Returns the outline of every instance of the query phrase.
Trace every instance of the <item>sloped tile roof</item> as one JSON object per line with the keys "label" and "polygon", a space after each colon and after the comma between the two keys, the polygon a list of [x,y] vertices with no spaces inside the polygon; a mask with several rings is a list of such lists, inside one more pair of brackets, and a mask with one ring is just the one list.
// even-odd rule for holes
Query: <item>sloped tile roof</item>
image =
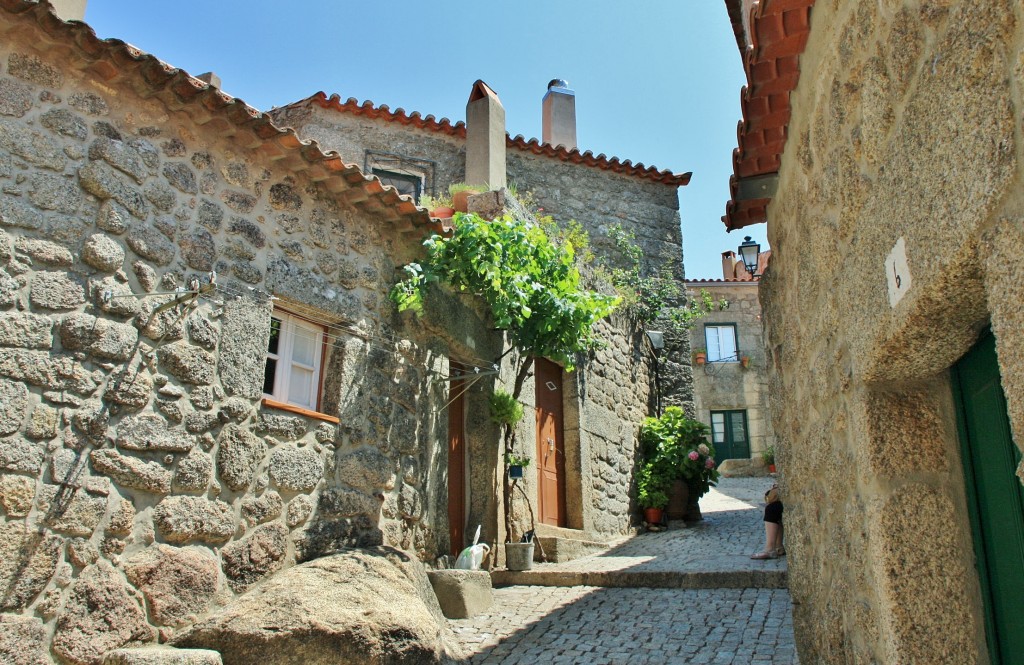
{"label": "sloped tile roof", "polygon": [[806,45],[810,29],[810,14],[815,0],[760,0],[753,3],[750,10],[751,44],[746,46],[743,39],[742,0],[726,0],[730,18],[741,49],[747,81],[741,92],[742,120],[738,123],[737,134],[738,146],[733,153],[733,175],[730,179],[730,196],[723,221],[729,231],[765,221],[771,197],[739,199],[740,181],[745,178],[777,174],[788,136],[788,127],[791,115],[790,94],[798,83],[800,72],[800,58]]}
{"label": "sloped tile roof", "polygon": [[[611,171],[675,186],[684,186],[689,183],[692,172],[677,174],[640,163],[634,164],[629,160],[620,161],[617,157],[608,157],[603,154],[594,155],[591,151],[581,152],[577,149],[567,149],[561,146],[557,147],[518,135],[513,138],[506,134],[507,147],[568,162]],[[384,120],[465,139],[466,133],[465,122],[459,121],[454,123],[446,118],[437,119],[432,115],[424,116],[417,112],[408,113],[401,107],[392,112],[387,105],[376,106],[373,102],[368,100],[361,103],[353,97],[342,102],[340,95],[334,94],[329,97],[323,91],[282,108],[295,108],[313,103],[327,109]]]}
{"label": "sloped tile roof", "polygon": [[65,22],[52,13],[49,3],[23,0],[0,0],[0,35],[27,29],[38,35],[35,46],[42,51],[53,51],[68,66],[90,71],[107,84],[126,83],[141,96],[159,99],[170,112],[184,112],[198,125],[208,127],[249,149],[280,163],[294,173],[302,173],[348,203],[390,222],[402,222],[401,227],[433,224],[425,210],[417,207],[412,199],[383,184],[378,178],[364,174],[358,166],[345,163],[337,152],[321,150],[316,141],[301,140],[293,129],[277,127],[267,115],[211,85],[121,40],[98,38],[94,30],[83,22]]}

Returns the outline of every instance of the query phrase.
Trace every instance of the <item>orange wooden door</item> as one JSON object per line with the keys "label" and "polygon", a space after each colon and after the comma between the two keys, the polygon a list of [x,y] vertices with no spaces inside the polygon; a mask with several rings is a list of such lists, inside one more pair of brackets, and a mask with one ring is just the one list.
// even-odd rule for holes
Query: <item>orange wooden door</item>
{"label": "orange wooden door", "polygon": [[[450,547],[452,555],[458,555],[465,546],[465,517],[466,513],[465,472],[466,443],[465,428],[465,396],[466,382],[454,378],[449,381],[449,397],[450,403],[448,407],[449,418],[448,459],[448,508]],[[450,361],[449,373],[453,378],[464,373],[464,367],[455,361]]]}
{"label": "orange wooden door", "polygon": [[538,358],[535,362],[537,433],[537,457],[539,486],[538,490],[539,518],[542,523],[557,526],[565,526],[566,521],[565,492],[565,466],[563,436],[563,409],[562,370],[560,366],[546,359]]}

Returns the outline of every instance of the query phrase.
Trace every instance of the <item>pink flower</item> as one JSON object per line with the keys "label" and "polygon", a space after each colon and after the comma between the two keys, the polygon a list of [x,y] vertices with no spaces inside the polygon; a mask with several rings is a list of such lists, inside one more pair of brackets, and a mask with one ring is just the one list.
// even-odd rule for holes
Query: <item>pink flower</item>
{"label": "pink flower", "polygon": [[715,465],[715,462],[713,458],[708,458],[705,465],[707,469],[713,469]]}
{"label": "pink flower", "polygon": [[697,451],[691,451],[688,456],[690,460],[694,461],[698,461],[699,455]]}

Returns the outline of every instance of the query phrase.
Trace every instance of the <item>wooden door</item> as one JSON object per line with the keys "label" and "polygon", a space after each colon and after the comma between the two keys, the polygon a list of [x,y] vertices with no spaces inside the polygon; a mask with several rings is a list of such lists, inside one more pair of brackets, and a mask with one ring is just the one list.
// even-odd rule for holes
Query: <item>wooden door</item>
{"label": "wooden door", "polygon": [[537,428],[538,502],[539,522],[556,526],[566,526],[565,492],[565,461],[564,454],[562,368],[547,359],[539,358],[535,360],[535,384]]}
{"label": "wooden door", "polygon": [[989,332],[958,362],[953,371],[954,392],[957,400],[962,456],[977,566],[984,604],[987,641],[992,665],[1005,665],[1024,662],[1024,614],[1021,595],[1024,588],[1024,487],[1014,473],[1021,460],[1021,453],[1012,440],[993,337]]}
{"label": "wooden door", "polygon": [[[448,444],[448,509],[450,548],[452,554],[457,556],[467,544],[465,540],[466,503],[465,480],[466,439],[465,432],[465,397],[466,381],[450,378],[449,385],[448,427],[449,431]],[[456,361],[449,361],[449,376],[456,377],[464,373],[464,367]]]}

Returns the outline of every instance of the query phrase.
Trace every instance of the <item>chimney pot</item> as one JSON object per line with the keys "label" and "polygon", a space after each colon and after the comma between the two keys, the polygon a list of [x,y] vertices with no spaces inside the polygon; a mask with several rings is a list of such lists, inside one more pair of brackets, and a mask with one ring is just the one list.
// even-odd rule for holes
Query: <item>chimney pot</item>
{"label": "chimney pot", "polygon": [[568,82],[562,79],[554,79],[549,82],[547,91],[542,102],[542,139],[544,143],[556,146],[562,146],[568,150],[577,149],[577,143],[575,101],[575,92],[568,87]]}

